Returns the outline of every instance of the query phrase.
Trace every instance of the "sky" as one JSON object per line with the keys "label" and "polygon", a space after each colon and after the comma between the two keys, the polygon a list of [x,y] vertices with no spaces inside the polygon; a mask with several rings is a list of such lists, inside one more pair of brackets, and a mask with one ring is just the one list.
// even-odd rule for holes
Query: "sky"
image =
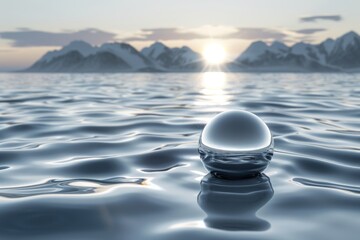
{"label": "sky", "polygon": [[155,41],[160,41],[171,47],[187,45],[197,52],[202,52],[205,45],[209,42],[215,41],[221,44],[226,50],[229,60],[238,56],[253,41],[262,40],[268,42],[281,41],[289,45],[299,41],[318,43],[328,38],[335,38],[351,30],[360,33],[359,13],[360,1],[350,0],[183,0],[100,0],[0,0],[0,71],[16,70],[26,68],[48,51],[58,49],[74,40],[84,40],[94,45],[98,45],[107,42],[128,42],[139,50]]}

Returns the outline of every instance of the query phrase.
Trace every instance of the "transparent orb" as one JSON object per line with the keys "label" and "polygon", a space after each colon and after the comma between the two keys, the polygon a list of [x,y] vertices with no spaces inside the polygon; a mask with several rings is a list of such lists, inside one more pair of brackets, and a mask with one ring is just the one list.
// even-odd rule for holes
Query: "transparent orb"
{"label": "transparent orb", "polygon": [[215,116],[204,128],[200,136],[199,145],[199,150],[200,156],[206,169],[218,177],[229,178],[241,178],[255,176],[264,170],[267,166],[273,155],[273,140],[272,135],[267,125],[258,117],[254,114],[246,111],[226,111]]}

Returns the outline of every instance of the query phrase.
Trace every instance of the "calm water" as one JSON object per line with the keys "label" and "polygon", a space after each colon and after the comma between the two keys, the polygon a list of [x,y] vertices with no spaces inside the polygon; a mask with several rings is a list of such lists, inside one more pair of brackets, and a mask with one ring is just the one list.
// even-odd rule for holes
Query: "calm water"
{"label": "calm water", "polygon": [[[0,239],[176,239],[360,239],[360,75],[330,74],[208,74],[125,74],[113,75],[1,74],[0,80]],[[219,112],[231,109],[248,110],[260,116],[269,126],[275,138],[274,156],[264,174],[253,179],[230,181],[207,176],[197,151],[198,138],[206,122]]]}

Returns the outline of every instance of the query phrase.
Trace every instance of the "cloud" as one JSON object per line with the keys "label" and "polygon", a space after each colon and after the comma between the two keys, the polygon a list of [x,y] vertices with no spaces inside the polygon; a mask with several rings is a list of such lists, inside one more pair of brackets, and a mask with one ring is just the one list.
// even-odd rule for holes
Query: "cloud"
{"label": "cloud", "polygon": [[49,32],[33,30],[26,28],[20,28],[16,31],[0,32],[0,38],[9,40],[13,40],[12,46],[19,47],[47,46],[62,46],[67,44],[72,41],[77,40],[82,40],[86,41],[91,44],[96,45],[101,44],[108,41],[115,40],[116,35],[117,34],[113,33],[91,28],[78,31],[56,32]]}
{"label": "cloud", "polygon": [[193,39],[204,38],[204,36],[203,35],[191,32],[183,32],[178,30],[180,29],[176,28],[153,28],[151,29],[142,29],[141,32],[136,34],[137,36],[125,38],[124,38],[120,40],[129,41],[148,41],[167,40],[188,40]]}
{"label": "cloud", "polygon": [[220,25],[216,26],[210,25],[207,25],[203,26],[193,28],[179,29],[177,30],[180,32],[184,32],[200,34],[200,35],[210,37],[215,37],[222,36],[230,34],[235,33],[238,31],[236,27],[230,26],[222,26]]}
{"label": "cloud", "polygon": [[211,38],[226,39],[258,40],[271,41],[277,40],[280,41],[286,41],[294,32],[274,29],[262,28],[241,28],[230,26],[218,26],[207,25],[194,28],[180,28],[176,27],[170,28],[148,28],[133,32],[124,32],[114,33],[92,28],[75,31],[47,32],[25,28],[20,28],[15,31],[0,32],[0,38],[12,41],[11,44],[15,47],[40,47],[63,46],[75,40],[82,40],[94,45],[99,45],[105,42],[114,41],[123,41],[127,42],[136,41],[159,41],[180,40],[207,39]]}
{"label": "cloud", "polygon": [[283,32],[278,30],[263,28],[238,28],[236,33],[230,34],[225,37],[228,38],[233,38],[249,40],[260,40],[258,39],[267,40],[269,39],[274,40],[284,40],[287,36],[288,35]]}
{"label": "cloud", "polygon": [[149,41],[182,40],[201,39],[205,39],[213,37],[217,38],[228,39],[237,39],[254,40],[263,39],[282,40],[288,36],[284,33],[282,31],[264,28],[242,28],[219,26],[218,27],[204,26],[205,27],[187,29],[179,28],[161,28],[143,29],[132,37],[123,38],[120,40],[127,41]]}
{"label": "cloud", "polygon": [[342,19],[343,18],[339,15],[314,15],[316,16],[312,16],[304,17],[300,18],[300,21],[303,22],[317,22],[319,20],[336,21],[341,21]]}
{"label": "cloud", "polygon": [[322,32],[328,30],[324,28],[309,28],[305,29],[302,29],[293,31],[299,34],[310,35],[318,32]]}

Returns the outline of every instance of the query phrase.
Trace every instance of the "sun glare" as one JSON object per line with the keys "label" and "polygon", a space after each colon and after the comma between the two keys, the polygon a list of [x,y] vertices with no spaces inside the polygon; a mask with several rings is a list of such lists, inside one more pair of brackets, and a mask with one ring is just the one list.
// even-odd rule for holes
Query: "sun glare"
{"label": "sun glare", "polygon": [[225,61],[226,53],[224,48],[221,44],[217,43],[210,43],[206,45],[203,52],[203,56],[208,63],[212,65],[219,64],[223,63]]}

